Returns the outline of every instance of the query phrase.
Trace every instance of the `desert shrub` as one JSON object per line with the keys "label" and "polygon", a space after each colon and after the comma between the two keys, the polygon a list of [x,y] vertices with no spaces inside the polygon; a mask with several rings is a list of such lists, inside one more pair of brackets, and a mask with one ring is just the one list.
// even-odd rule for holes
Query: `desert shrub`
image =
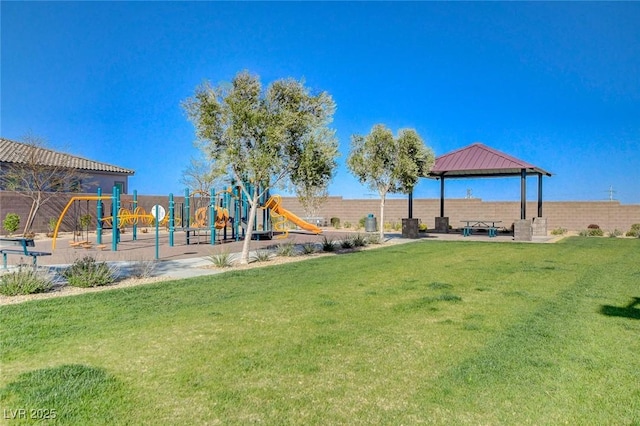
{"label": "desert shrub", "polygon": [[57,223],[57,219],[55,218],[50,218],[48,222],[47,228],[49,233],[53,233],[53,232],[55,229]]}
{"label": "desert shrub", "polygon": [[322,250],[326,252],[331,252],[335,251],[335,245],[333,240],[332,239],[328,239],[325,235],[323,238],[322,246]]}
{"label": "desert shrub", "polygon": [[337,217],[332,217],[330,220],[331,226],[337,229],[340,228],[340,219]]}
{"label": "desert shrub", "polygon": [[276,251],[278,256],[284,257],[288,257],[295,256],[295,248],[294,244],[290,243],[284,243],[278,244]]}
{"label": "desert shrub", "polygon": [[358,222],[359,228],[364,228],[365,226],[366,220],[366,216],[360,218]]}
{"label": "desert shrub", "polygon": [[268,250],[257,250],[252,256],[252,260],[256,262],[266,262],[271,260],[271,252]]}
{"label": "desert shrub", "polygon": [[71,266],[62,271],[62,276],[67,279],[69,285],[77,287],[94,287],[107,285],[115,282],[115,271],[104,262],[97,262],[95,258],[91,256],[84,256],[83,258],[75,260]]}
{"label": "desert shrub", "polygon": [[559,227],[560,228],[556,228],[551,231],[551,235],[564,235],[567,233],[567,229]]}
{"label": "desert shrub", "polygon": [[0,275],[0,294],[7,296],[23,295],[39,293],[45,292],[51,289],[52,285],[50,278],[45,275],[41,274],[29,267],[22,265],[20,265],[17,271],[12,272]]}
{"label": "desert shrub", "polygon": [[623,232],[616,228],[612,232],[611,230],[608,234],[609,237],[614,238],[618,237],[624,234],[623,233]]}
{"label": "desert shrub", "polygon": [[631,237],[640,237],[640,223],[637,223],[632,225],[629,231],[627,231],[626,236]]}
{"label": "desert shrub", "polygon": [[18,230],[20,222],[20,217],[18,214],[14,213],[8,213],[3,221],[3,229],[10,235]]}
{"label": "desert shrub", "polygon": [[418,227],[419,232],[426,232],[428,230],[428,226],[424,223],[420,223]]}
{"label": "desert shrub", "polygon": [[367,235],[367,240],[369,244],[381,244],[382,242],[381,237],[380,239],[380,234],[376,233],[371,233]]}
{"label": "desert shrub", "polygon": [[341,248],[346,249],[350,249],[354,247],[354,243],[352,238],[345,238],[340,242]]}
{"label": "desert shrub", "polygon": [[367,245],[368,243],[367,237],[359,234],[358,234],[352,239],[354,247],[363,247]]}
{"label": "desert shrub", "polygon": [[345,221],[344,224],[344,228],[348,228],[347,229],[351,228],[351,223],[349,221]]}
{"label": "desert shrub", "polygon": [[588,229],[580,231],[579,235],[585,237],[603,236],[604,234],[603,230],[599,228],[588,228]]}
{"label": "desert shrub", "polygon": [[317,250],[316,245],[313,243],[307,242],[302,245],[302,250],[303,254],[308,255],[315,253]]}
{"label": "desert shrub", "polygon": [[217,254],[213,254],[209,256],[209,260],[217,267],[222,268],[231,267],[232,265],[231,257],[230,253],[226,252],[222,252]]}
{"label": "desert shrub", "polygon": [[402,229],[402,223],[400,222],[393,222],[392,227],[394,231],[401,231]]}

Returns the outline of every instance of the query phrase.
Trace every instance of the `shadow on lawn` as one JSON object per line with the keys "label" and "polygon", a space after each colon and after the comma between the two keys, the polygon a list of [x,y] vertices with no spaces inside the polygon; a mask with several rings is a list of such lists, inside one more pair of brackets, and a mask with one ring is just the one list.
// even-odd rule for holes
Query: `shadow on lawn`
{"label": "shadow on lawn", "polygon": [[605,315],[609,316],[624,317],[634,319],[640,319],[640,307],[636,307],[640,305],[640,297],[634,297],[631,303],[624,307],[618,307],[614,306],[606,305],[601,306],[600,312]]}

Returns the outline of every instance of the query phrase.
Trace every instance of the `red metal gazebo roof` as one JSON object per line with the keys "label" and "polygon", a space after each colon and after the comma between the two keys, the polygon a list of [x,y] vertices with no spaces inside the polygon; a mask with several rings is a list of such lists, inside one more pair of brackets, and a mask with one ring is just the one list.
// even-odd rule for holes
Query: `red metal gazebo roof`
{"label": "red metal gazebo roof", "polygon": [[542,174],[551,177],[551,173],[531,164],[494,149],[487,146],[481,143],[476,143],[449,153],[436,158],[434,166],[428,176],[437,179],[442,177],[453,178],[457,177],[461,178],[482,177],[513,176],[520,175],[524,169],[526,174]]}

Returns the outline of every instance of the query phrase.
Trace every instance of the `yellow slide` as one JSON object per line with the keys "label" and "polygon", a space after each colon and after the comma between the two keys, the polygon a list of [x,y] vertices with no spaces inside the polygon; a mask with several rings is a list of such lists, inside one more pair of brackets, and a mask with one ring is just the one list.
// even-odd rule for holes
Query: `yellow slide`
{"label": "yellow slide", "polygon": [[[265,203],[264,208],[268,208],[272,210],[272,211],[276,217],[281,216],[295,224],[302,229],[318,234],[323,231],[317,226],[303,220],[294,214],[285,209],[281,205],[281,197],[278,195],[274,195]],[[276,230],[282,230],[284,229],[279,229],[276,226]]]}

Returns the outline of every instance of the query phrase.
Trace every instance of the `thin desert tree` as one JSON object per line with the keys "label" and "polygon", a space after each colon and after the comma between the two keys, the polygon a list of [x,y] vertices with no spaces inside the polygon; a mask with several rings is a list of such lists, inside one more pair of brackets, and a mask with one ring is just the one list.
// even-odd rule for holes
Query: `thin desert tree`
{"label": "thin desert tree", "polygon": [[[314,177],[315,173],[303,173],[298,169],[306,167],[304,159],[317,144],[336,144],[333,138],[318,137],[325,132],[333,132],[328,128],[335,110],[335,103],[327,92],[313,94],[302,82],[290,78],[277,80],[264,89],[258,76],[242,71],[235,76],[231,83],[213,87],[207,82],[196,88],[194,95],[184,102],[183,106],[195,129],[196,135],[208,158],[219,168],[225,169],[239,185],[250,205],[248,224],[254,223],[259,206],[259,199],[271,188],[288,184],[295,186],[314,183],[305,181]],[[248,263],[250,241],[252,237],[252,226],[247,226],[240,263]],[[336,160],[329,155],[323,158],[332,175]],[[312,166],[318,170],[323,169],[312,162]],[[322,151],[331,152],[330,148]]]}
{"label": "thin desert tree", "polygon": [[48,201],[57,196],[62,192],[77,192],[81,190],[81,183],[87,176],[72,165],[73,157],[64,155],[48,155],[51,151],[46,148],[46,142],[43,138],[32,135],[28,135],[23,138],[23,143],[19,153],[19,160],[4,166],[0,174],[0,186],[14,192],[31,200],[31,207],[25,223],[23,233],[28,235],[38,212]]}
{"label": "thin desert tree", "polygon": [[386,196],[391,193],[408,193],[412,191],[419,178],[427,175],[434,163],[434,155],[432,149],[426,146],[423,140],[414,129],[401,129],[395,138],[392,131],[382,124],[376,124],[368,135],[353,135],[351,141],[351,148],[347,161],[347,165],[352,174],[363,184],[367,185],[372,190],[377,191],[380,196],[380,218],[379,231],[381,239],[384,238],[384,211]]}

